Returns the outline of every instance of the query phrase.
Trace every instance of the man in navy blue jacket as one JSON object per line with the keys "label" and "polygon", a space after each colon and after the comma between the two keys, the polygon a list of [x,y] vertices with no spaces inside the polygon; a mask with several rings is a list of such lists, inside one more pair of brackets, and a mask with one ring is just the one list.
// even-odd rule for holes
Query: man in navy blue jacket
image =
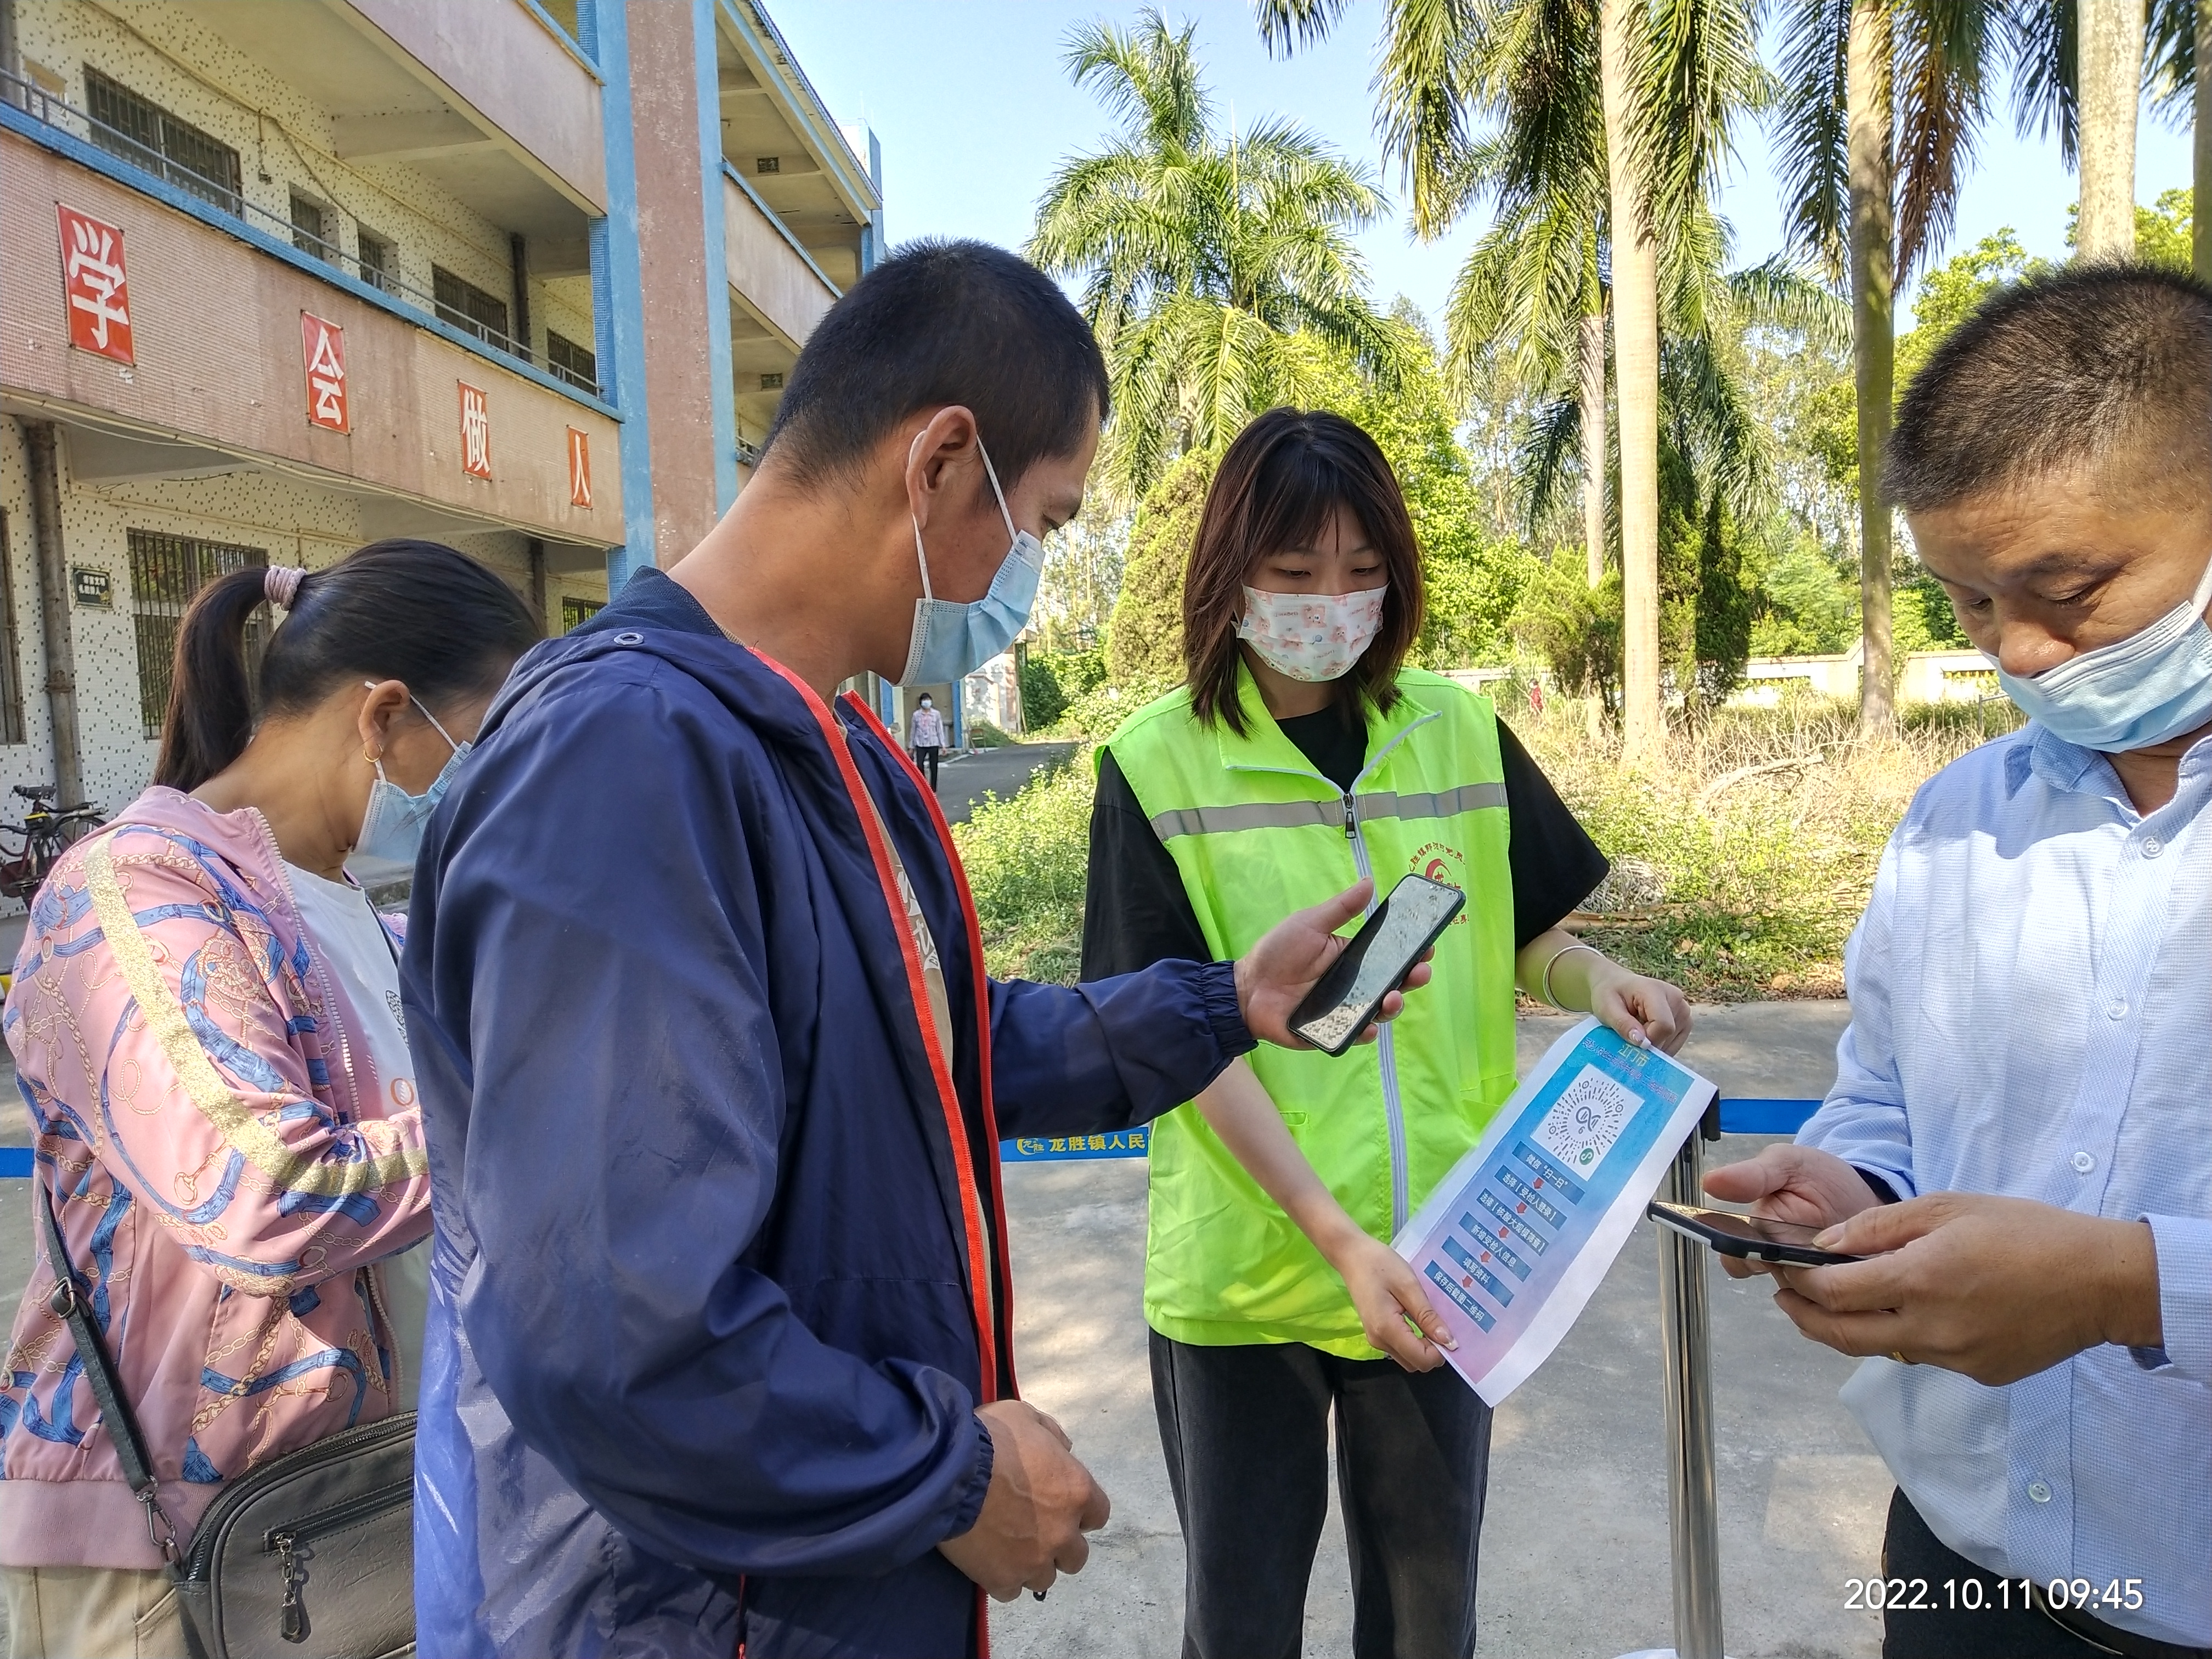
{"label": "man in navy blue jacket", "polygon": [[822,322],[795,368],[757,475],[723,522],[667,575],[646,569],[588,626],[532,653],[503,692],[422,851],[403,983],[429,1136],[437,1224],[418,1444],[416,1535],[420,1650],[426,1655],[892,1656],[953,1659],[984,1644],[981,1590],[1006,1599],[1079,1568],[1108,1504],[1056,1425],[1016,1398],[998,1139],[1128,1127],[1188,1101],[1256,1038],[1292,1042],[1285,1024],[1366,890],[1288,920],[1237,963],[1179,963],[1073,989],[986,979],[974,912],[935,799],[865,705],[833,690],[860,670],[938,679],[1019,624],[1034,584],[1035,542],[1077,512],[1109,395],[1097,344],[1057,287],[1009,253],[957,242],[905,251],[858,283]]}

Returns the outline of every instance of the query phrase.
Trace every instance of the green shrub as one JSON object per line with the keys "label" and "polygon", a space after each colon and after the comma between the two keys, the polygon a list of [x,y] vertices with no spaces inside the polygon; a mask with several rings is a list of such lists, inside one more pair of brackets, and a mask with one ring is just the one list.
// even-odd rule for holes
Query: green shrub
{"label": "green shrub", "polygon": [[973,893],[984,938],[987,969],[996,978],[1023,977],[1073,985],[1077,977],[1095,772],[1087,747],[1069,763],[1034,780],[1008,800],[988,795],[966,823],[954,827],[954,837]]}
{"label": "green shrub", "polygon": [[1073,701],[1095,690],[1104,682],[1106,672],[1103,651],[1096,649],[1058,653],[1031,647],[1023,652],[1020,661],[1020,688],[1024,720],[1030,732],[1042,731],[1055,724]]}
{"label": "green shrub", "polygon": [[964,734],[968,746],[972,750],[993,749],[1012,746],[1018,741],[991,722],[978,720],[968,724]]}

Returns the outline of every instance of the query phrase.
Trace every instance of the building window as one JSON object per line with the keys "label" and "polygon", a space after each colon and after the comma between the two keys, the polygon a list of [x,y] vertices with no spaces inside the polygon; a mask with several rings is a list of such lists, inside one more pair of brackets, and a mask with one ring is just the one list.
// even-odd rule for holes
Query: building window
{"label": "building window", "polygon": [[511,349],[507,303],[435,264],[432,268],[434,303],[440,319],[473,334],[501,349]]}
{"label": "building window", "polygon": [[562,600],[562,630],[564,635],[586,623],[604,607],[601,602],[565,594]]}
{"label": "building window", "polygon": [[[192,599],[206,583],[241,568],[266,567],[266,550],[133,530],[126,531],[144,737],[161,737],[168,702],[180,623]],[[267,607],[258,606],[245,631],[249,676],[256,675],[269,629]]]}
{"label": "building window", "polygon": [[0,744],[18,744],[26,741],[12,584],[12,568],[6,513],[0,511],[0,627],[5,629],[0,635]]}
{"label": "building window", "polygon": [[547,331],[547,354],[549,367],[556,376],[569,384],[596,396],[598,390],[595,354],[549,328]]}
{"label": "building window", "polygon": [[293,229],[292,241],[296,249],[326,263],[336,263],[339,252],[336,245],[335,214],[313,198],[294,189],[289,193],[289,222]]}
{"label": "building window", "polygon": [[84,70],[92,140],[97,147],[139,166],[221,210],[236,216],[242,212],[241,175],[239,152],[88,67]]}
{"label": "building window", "polygon": [[362,280],[371,286],[388,294],[396,293],[398,275],[396,250],[392,241],[363,228],[357,228],[358,262]]}

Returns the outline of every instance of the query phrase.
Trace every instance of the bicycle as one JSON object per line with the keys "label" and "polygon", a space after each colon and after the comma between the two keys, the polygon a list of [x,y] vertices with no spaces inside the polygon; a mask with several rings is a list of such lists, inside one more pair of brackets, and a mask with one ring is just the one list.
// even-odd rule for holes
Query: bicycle
{"label": "bicycle", "polygon": [[0,896],[27,900],[36,893],[56,861],[67,848],[103,823],[103,809],[86,801],[65,808],[56,805],[56,788],[52,785],[13,786],[12,793],[27,804],[21,823],[0,823],[0,836],[11,835],[21,837],[20,847],[11,849],[0,845]]}

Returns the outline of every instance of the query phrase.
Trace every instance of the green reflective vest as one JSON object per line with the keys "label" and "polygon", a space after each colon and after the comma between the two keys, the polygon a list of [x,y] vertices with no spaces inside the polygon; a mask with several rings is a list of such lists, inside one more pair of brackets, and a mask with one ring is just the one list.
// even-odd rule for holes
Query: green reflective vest
{"label": "green reflective vest", "polygon": [[[1376,1043],[1338,1058],[1262,1045],[1249,1059],[1309,1161],[1357,1223],[1387,1241],[1470,1146],[1515,1087],[1514,930],[1506,797],[1492,704],[1436,673],[1404,670],[1391,712],[1370,717],[1366,766],[1347,794],[1321,775],[1268,715],[1248,671],[1239,671],[1248,736],[1198,724],[1181,689],[1132,715],[1108,746],[1177,867],[1214,957],[1237,958],[1279,920],[1372,874],[1380,896],[1405,872],[1418,872],[1463,888],[1469,902],[1437,947],[1433,980]],[[1154,1330],[1198,1346],[1298,1340],[1346,1358],[1376,1358],[1341,1281],[1283,1211],[1264,1194],[1189,1104],[1161,1117],[1151,1133],[1146,1314]]]}

